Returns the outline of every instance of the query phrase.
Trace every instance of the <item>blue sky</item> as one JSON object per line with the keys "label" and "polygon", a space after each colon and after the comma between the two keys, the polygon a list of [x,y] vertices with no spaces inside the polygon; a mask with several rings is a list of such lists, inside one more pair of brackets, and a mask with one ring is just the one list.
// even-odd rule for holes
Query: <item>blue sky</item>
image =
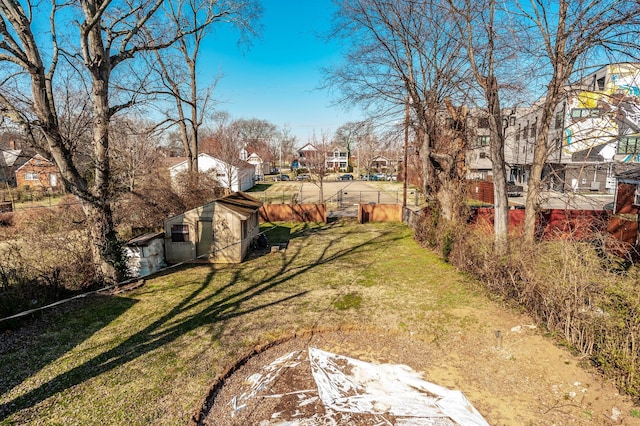
{"label": "blue sky", "polygon": [[314,132],[318,135],[323,131],[333,133],[341,124],[361,118],[357,112],[346,112],[340,108],[330,106],[331,98],[327,91],[318,89],[322,79],[320,68],[340,61],[339,47],[335,44],[328,44],[316,35],[326,33],[330,26],[333,6],[330,0],[263,0],[262,39],[253,39],[253,44],[248,51],[237,46],[237,33],[218,29],[202,53],[201,70],[203,78],[214,78],[218,73],[222,75],[214,94],[215,99],[224,102],[217,108],[229,112],[233,118],[254,118],[267,120],[278,126],[288,125],[297,137],[299,147],[307,142]]}

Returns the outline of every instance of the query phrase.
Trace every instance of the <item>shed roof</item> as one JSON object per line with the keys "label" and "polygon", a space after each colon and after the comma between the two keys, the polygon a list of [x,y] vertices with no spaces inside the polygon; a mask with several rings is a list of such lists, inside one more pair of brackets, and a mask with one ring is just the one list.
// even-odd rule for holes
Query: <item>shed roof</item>
{"label": "shed roof", "polygon": [[144,234],[136,237],[128,241],[127,241],[126,245],[131,246],[147,246],[153,239],[157,238],[164,237],[164,231],[160,232],[153,232]]}
{"label": "shed roof", "polygon": [[243,192],[235,192],[219,199],[215,200],[215,202],[227,208],[232,211],[247,217],[259,209],[263,204],[262,202],[254,198]]}

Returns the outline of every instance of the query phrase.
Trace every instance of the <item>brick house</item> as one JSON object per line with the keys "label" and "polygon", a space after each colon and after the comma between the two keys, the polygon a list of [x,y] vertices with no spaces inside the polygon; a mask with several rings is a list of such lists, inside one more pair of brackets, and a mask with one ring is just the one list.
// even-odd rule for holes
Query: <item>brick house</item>
{"label": "brick house", "polygon": [[28,188],[32,189],[55,190],[59,189],[60,185],[58,181],[58,171],[54,164],[39,154],[36,154],[15,170],[16,186],[21,189]]}

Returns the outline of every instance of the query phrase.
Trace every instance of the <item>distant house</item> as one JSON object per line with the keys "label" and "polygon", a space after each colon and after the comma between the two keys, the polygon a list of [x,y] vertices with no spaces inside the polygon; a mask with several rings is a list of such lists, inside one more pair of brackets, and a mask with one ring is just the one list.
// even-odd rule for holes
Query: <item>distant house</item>
{"label": "distant house", "polygon": [[18,161],[20,157],[22,150],[10,149],[4,149],[0,151],[0,182],[6,183],[12,186],[16,187],[16,182],[15,169],[21,165]]}
{"label": "distant house", "polygon": [[[242,191],[246,191],[255,185],[255,167],[245,161],[237,160],[237,164],[229,164],[206,153],[200,153],[198,156],[198,168],[200,172],[214,172],[221,185],[233,192]],[[188,160],[185,156],[178,158],[171,158],[173,165],[169,166],[170,175],[173,180],[179,173],[188,171]]]}
{"label": "distant house", "polygon": [[164,224],[165,256],[167,263],[173,264],[194,259],[201,259],[224,263],[240,263],[248,253],[259,232],[259,210],[262,205],[260,201],[242,192],[236,192],[166,220]]}
{"label": "distant house", "polygon": [[59,188],[58,175],[58,171],[55,165],[50,161],[46,159],[39,154],[37,154],[15,169],[15,180],[17,188],[44,189],[49,189],[54,190]]}
{"label": "distant house", "polygon": [[394,166],[394,162],[388,158],[383,156],[376,156],[372,161],[372,168],[378,171],[385,172],[389,170]]}
{"label": "distant house", "polygon": [[304,146],[297,150],[298,156],[298,162],[300,167],[308,167],[313,164],[322,164],[317,160],[322,160],[317,156],[321,155],[324,156],[324,163],[325,169],[338,171],[339,170],[346,171],[348,167],[349,158],[347,150],[337,145],[334,145],[326,149],[326,151],[321,151],[312,144],[307,142]]}
{"label": "distant house", "polygon": [[265,174],[265,164],[262,158],[258,154],[254,152],[247,156],[246,162],[254,166],[255,170],[255,180],[263,180]]}
{"label": "distant house", "polygon": [[326,159],[325,164],[327,169],[337,171],[339,170],[346,171],[348,167],[348,160],[349,162],[348,152],[345,148],[335,145],[330,148],[326,154]]}
{"label": "distant house", "polygon": [[308,143],[304,145],[304,146],[297,150],[298,159],[297,162],[300,168],[309,168],[314,161],[316,156],[318,155],[318,150],[312,143]]}

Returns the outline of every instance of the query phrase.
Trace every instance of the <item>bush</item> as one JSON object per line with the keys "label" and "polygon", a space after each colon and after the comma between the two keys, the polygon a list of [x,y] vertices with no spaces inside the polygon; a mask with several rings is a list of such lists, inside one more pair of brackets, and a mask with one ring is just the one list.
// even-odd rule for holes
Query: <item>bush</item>
{"label": "bush", "polygon": [[[0,266],[0,316],[4,317],[23,310],[43,305],[75,292],[82,291],[92,288],[94,274],[88,236],[83,226],[83,216],[79,210],[79,205],[73,206],[22,210],[15,213],[11,237],[0,246],[0,256],[3,260]],[[61,208],[65,213],[61,214]]]}
{"label": "bush", "polygon": [[503,257],[496,255],[493,245],[493,234],[490,226],[444,226],[427,213],[416,228],[416,236],[422,243],[442,253],[443,258],[458,268],[478,278],[488,290],[508,301],[514,301],[523,307],[557,339],[593,361],[609,379],[615,380],[620,389],[633,396],[640,398],[640,295],[637,289],[640,273],[634,269],[622,273],[622,269],[613,266],[612,256],[604,253],[601,247],[610,245],[607,235],[594,233],[591,241],[587,242],[568,237],[561,240],[539,242],[532,246],[524,246],[519,238],[511,238],[509,255]]}

